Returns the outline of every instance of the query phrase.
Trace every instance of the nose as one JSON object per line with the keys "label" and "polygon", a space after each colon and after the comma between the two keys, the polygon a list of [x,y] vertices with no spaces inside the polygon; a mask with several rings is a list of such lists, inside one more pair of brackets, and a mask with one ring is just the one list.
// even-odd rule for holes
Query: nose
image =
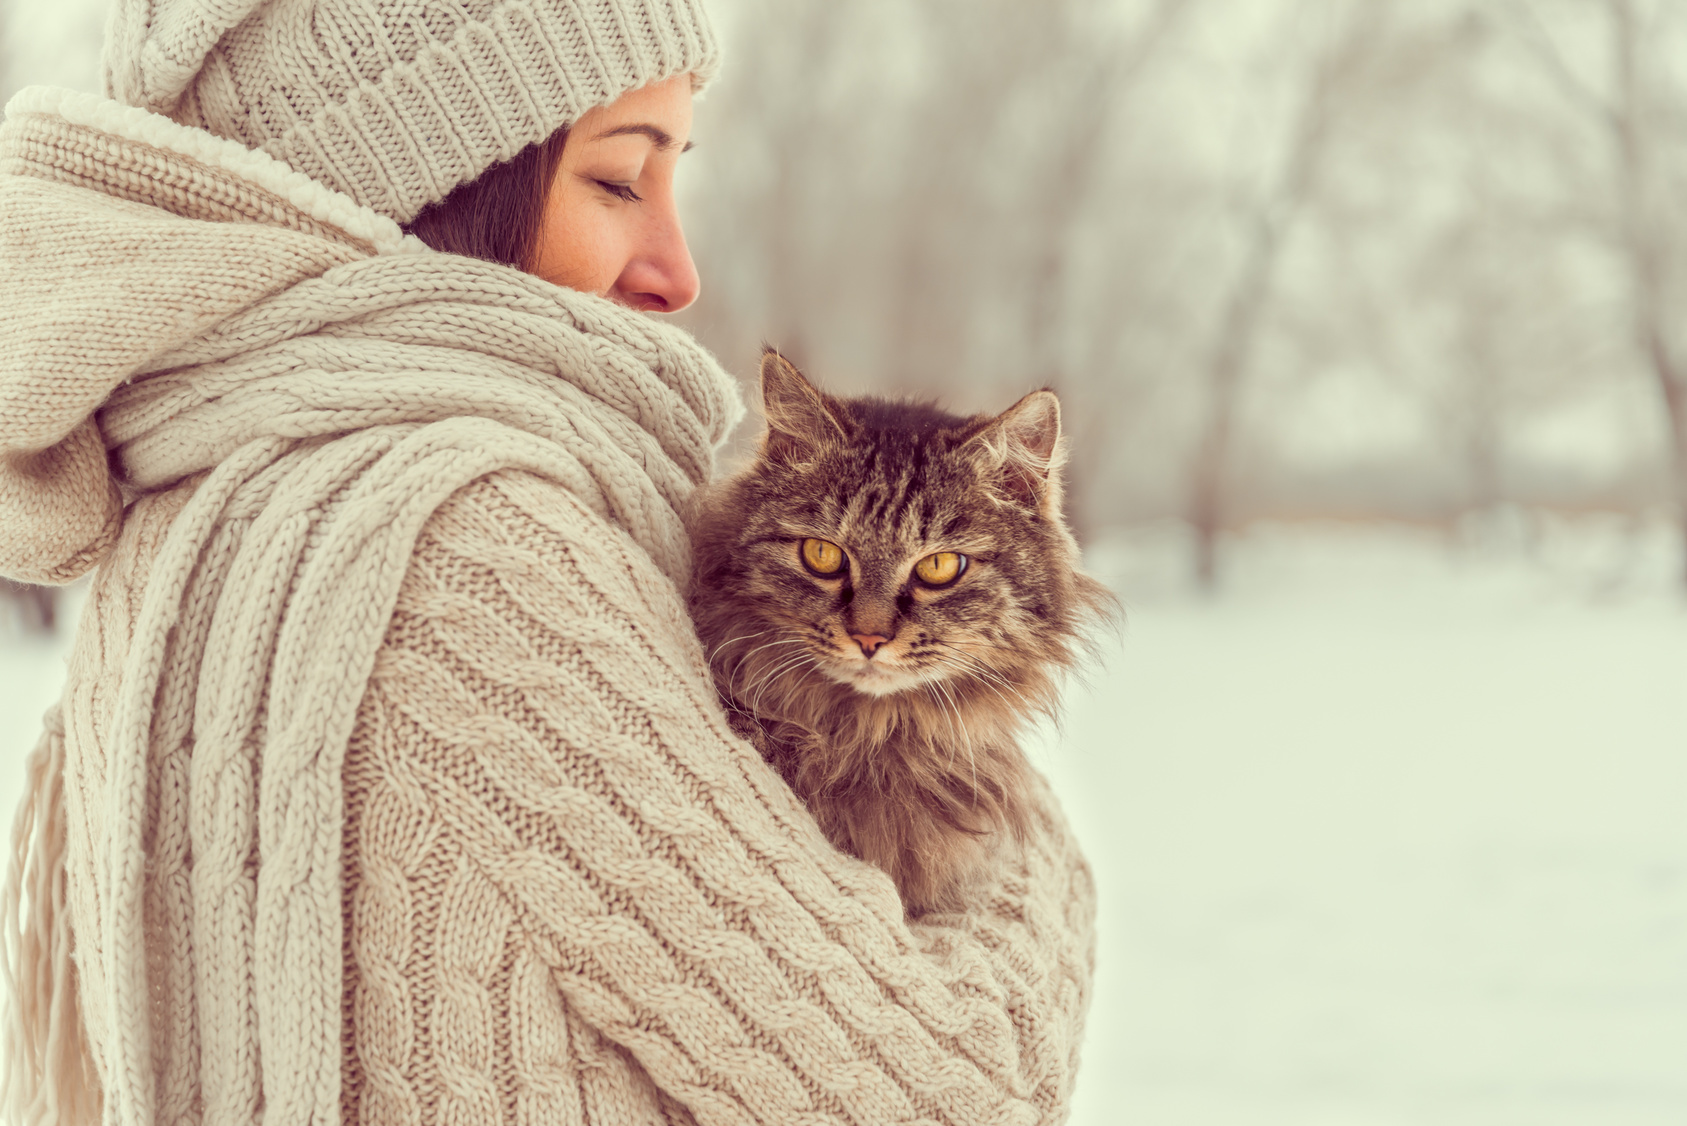
{"label": "nose", "polygon": [[[675,312],[692,304],[700,294],[700,280],[684,236],[678,213],[670,198],[661,208],[651,208],[646,228],[636,250],[615,283],[616,295],[626,304],[645,311]],[[647,200],[647,208],[657,201]]]}
{"label": "nose", "polygon": [[871,659],[879,648],[888,642],[891,638],[877,634],[861,634],[857,633],[850,635],[858,644],[864,656]]}

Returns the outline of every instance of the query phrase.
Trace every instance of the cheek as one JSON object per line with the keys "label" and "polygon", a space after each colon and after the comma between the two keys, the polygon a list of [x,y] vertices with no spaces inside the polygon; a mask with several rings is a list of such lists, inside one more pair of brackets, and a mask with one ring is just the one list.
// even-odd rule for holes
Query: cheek
{"label": "cheek", "polygon": [[742,588],[737,593],[738,599],[748,609],[774,621],[805,626],[823,626],[836,618],[839,601],[836,593],[823,589],[804,574],[787,565],[781,560],[761,560],[747,570]]}
{"label": "cheek", "polygon": [[912,617],[923,632],[937,639],[953,642],[989,637],[993,626],[999,626],[1013,614],[1012,602],[999,582],[982,582],[975,585],[961,587],[942,599],[933,599],[918,608]]}
{"label": "cheek", "polygon": [[605,207],[587,190],[560,190],[553,193],[541,232],[539,255],[533,273],[545,280],[580,291],[602,295],[607,293],[626,266],[629,242],[622,229],[626,224],[618,209]]}

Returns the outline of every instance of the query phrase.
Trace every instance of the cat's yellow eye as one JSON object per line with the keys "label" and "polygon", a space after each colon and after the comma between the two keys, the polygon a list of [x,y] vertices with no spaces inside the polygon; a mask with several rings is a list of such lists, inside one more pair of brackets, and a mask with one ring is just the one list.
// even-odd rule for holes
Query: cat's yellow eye
{"label": "cat's yellow eye", "polygon": [[958,579],[965,569],[967,561],[966,556],[953,552],[941,552],[926,557],[918,561],[915,566],[915,573],[922,582],[932,586],[943,586],[952,583]]}
{"label": "cat's yellow eye", "polygon": [[832,576],[843,570],[846,564],[845,554],[839,546],[829,541],[815,538],[809,538],[802,541],[801,554],[804,563],[815,574],[823,576]]}

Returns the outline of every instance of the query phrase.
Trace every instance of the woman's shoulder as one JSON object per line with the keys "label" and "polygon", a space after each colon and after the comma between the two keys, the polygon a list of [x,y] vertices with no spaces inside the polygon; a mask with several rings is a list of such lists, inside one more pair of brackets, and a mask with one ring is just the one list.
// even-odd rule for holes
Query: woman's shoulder
{"label": "woman's shoulder", "polygon": [[[414,635],[408,623],[437,616],[450,606],[458,617],[497,625],[497,634],[526,636],[532,645],[556,637],[613,635],[660,652],[665,662],[706,684],[707,674],[682,593],[640,544],[613,520],[598,512],[563,483],[519,469],[503,469],[477,479],[458,490],[434,511],[416,541],[387,642],[389,648]],[[483,644],[492,635],[479,632],[462,637],[465,644]]]}

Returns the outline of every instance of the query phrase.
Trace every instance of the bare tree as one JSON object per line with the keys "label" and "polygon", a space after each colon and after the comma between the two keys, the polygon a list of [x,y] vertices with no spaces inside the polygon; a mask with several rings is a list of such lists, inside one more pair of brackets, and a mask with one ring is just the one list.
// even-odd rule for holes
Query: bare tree
{"label": "bare tree", "polygon": [[[698,226],[700,251],[730,263],[730,311],[717,283],[705,290],[712,317],[754,325],[754,331],[798,354],[837,337],[842,323],[861,354],[876,354],[875,380],[892,387],[978,399],[982,383],[1067,383],[1061,353],[1074,335],[1108,326],[1073,325],[1066,314],[1067,276],[1075,233],[1093,214],[1098,189],[1117,156],[1112,126],[1151,61],[1195,0],[1144,0],[1134,21],[1106,0],[1054,0],[1043,6],[1009,0],[897,0],[900,61],[872,49],[873,11],[811,0],[740,0],[741,26],[732,50],[742,61],[704,105],[708,146],[733,149],[748,167],[707,199],[713,213]],[[1015,325],[1009,350],[978,348],[981,326]]]}
{"label": "bare tree", "polygon": [[1196,0],[1159,0],[1128,38],[1120,34],[1095,42],[1071,0],[1065,0],[1067,39],[1053,61],[1059,73],[1071,75],[1050,117],[1060,124],[1046,135],[1038,177],[1063,186],[1061,194],[1025,192],[1024,230],[1028,238],[1028,260],[1025,271],[1026,336],[1033,359],[1033,378],[1046,384],[1056,382],[1067,372],[1063,344],[1070,336],[1060,314],[1067,305],[1067,269],[1074,229],[1107,166],[1109,130],[1141,77],[1194,6]]}
{"label": "bare tree", "polygon": [[1023,156],[1010,147],[1018,138],[1006,123],[1029,85],[1048,75],[1061,60],[1070,63],[1064,26],[1083,1],[1063,0],[1045,6],[971,0],[928,0],[912,8],[935,28],[964,28],[966,35],[930,34],[929,79],[907,111],[909,120],[918,124],[907,136],[902,197],[891,220],[898,231],[897,249],[888,275],[898,294],[891,306],[887,365],[897,383],[948,393],[963,377],[954,361],[959,343],[969,337],[973,319],[1003,275],[1019,267],[1006,232],[1018,216],[978,188],[1020,172],[1012,198],[1023,201]]}
{"label": "bare tree", "polygon": [[1633,304],[1633,332],[1650,368],[1668,425],[1671,448],[1671,485],[1682,542],[1681,579],[1687,587],[1687,376],[1667,322],[1668,272],[1676,252],[1654,208],[1650,153],[1645,136],[1645,65],[1633,0],[1605,0],[1610,22],[1615,94],[1606,116],[1614,155],[1622,241],[1630,266]]}
{"label": "bare tree", "polygon": [[[1068,39],[1064,52],[1052,60],[1068,80],[1060,85],[1062,95],[1050,117],[1061,125],[1046,135],[1038,182],[1022,186],[1025,265],[1021,274],[1030,381],[1067,392],[1066,427],[1071,458],[1067,479],[1067,513],[1080,537],[1090,537],[1098,514],[1090,496],[1107,491],[1102,460],[1107,432],[1118,428],[1124,378],[1115,363],[1104,360],[1091,369],[1075,359],[1080,349],[1105,357],[1112,350],[1085,346],[1082,336],[1116,336],[1112,318],[1099,318],[1080,332],[1069,323],[1071,262],[1074,243],[1100,190],[1114,152],[1108,141],[1116,122],[1148,70],[1193,9],[1198,0],[1158,0],[1128,36],[1121,32],[1097,42],[1081,18],[1067,17]],[[1058,196],[1039,190],[1041,177],[1064,188]],[[1128,267],[1123,261],[1115,267],[1115,276]]]}
{"label": "bare tree", "polygon": [[[699,109],[710,120],[703,136],[712,156],[725,151],[732,162],[717,173],[711,221],[700,225],[698,244],[731,268],[713,271],[704,306],[734,321],[716,336],[772,342],[800,363],[805,361],[813,311],[825,302],[812,283],[815,267],[827,254],[821,195],[825,185],[811,170],[848,161],[857,125],[840,107],[838,46],[851,13],[848,6],[802,0],[753,0],[738,7],[739,34],[733,48],[754,62],[732,73]],[[715,291],[718,283],[730,290],[724,303]]]}
{"label": "bare tree", "polygon": [[1669,493],[1681,541],[1681,581],[1687,588],[1687,360],[1673,328],[1672,296],[1681,289],[1680,263],[1687,250],[1664,207],[1680,208],[1658,153],[1658,137],[1667,134],[1666,122],[1680,123],[1687,106],[1665,104],[1664,84],[1656,80],[1649,30],[1634,0],[1589,0],[1603,16],[1609,43],[1608,88],[1603,90],[1579,76],[1531,3],[1510,3],[1502,9],[1568,100],[1591,119],[1607,140],[1609,158],[1612,225],[1610,233],[1627,275],[1632,340],[1651,378],[1663,416],[1669,443]]}
{"label": "bare tree", "polygon": [[1194,575],[1202,589],[1214,589],[1219,577],[1219,541],[1227,521],[1231,466],[1239,402],[1255,342],[1271,298],[1275,274],[1284,245],[1305,206],[1327,157],[1345,86],[1364,59],[1386,5],[1371,0],[1349,3],[1339,32],[1308,71],[1287,135],[1279,170],[1267,191],[1248,209],[1241,261],[1222,305],[1205,368],[1206,403],[1191,467],[1187,517],[1195,538]]}

